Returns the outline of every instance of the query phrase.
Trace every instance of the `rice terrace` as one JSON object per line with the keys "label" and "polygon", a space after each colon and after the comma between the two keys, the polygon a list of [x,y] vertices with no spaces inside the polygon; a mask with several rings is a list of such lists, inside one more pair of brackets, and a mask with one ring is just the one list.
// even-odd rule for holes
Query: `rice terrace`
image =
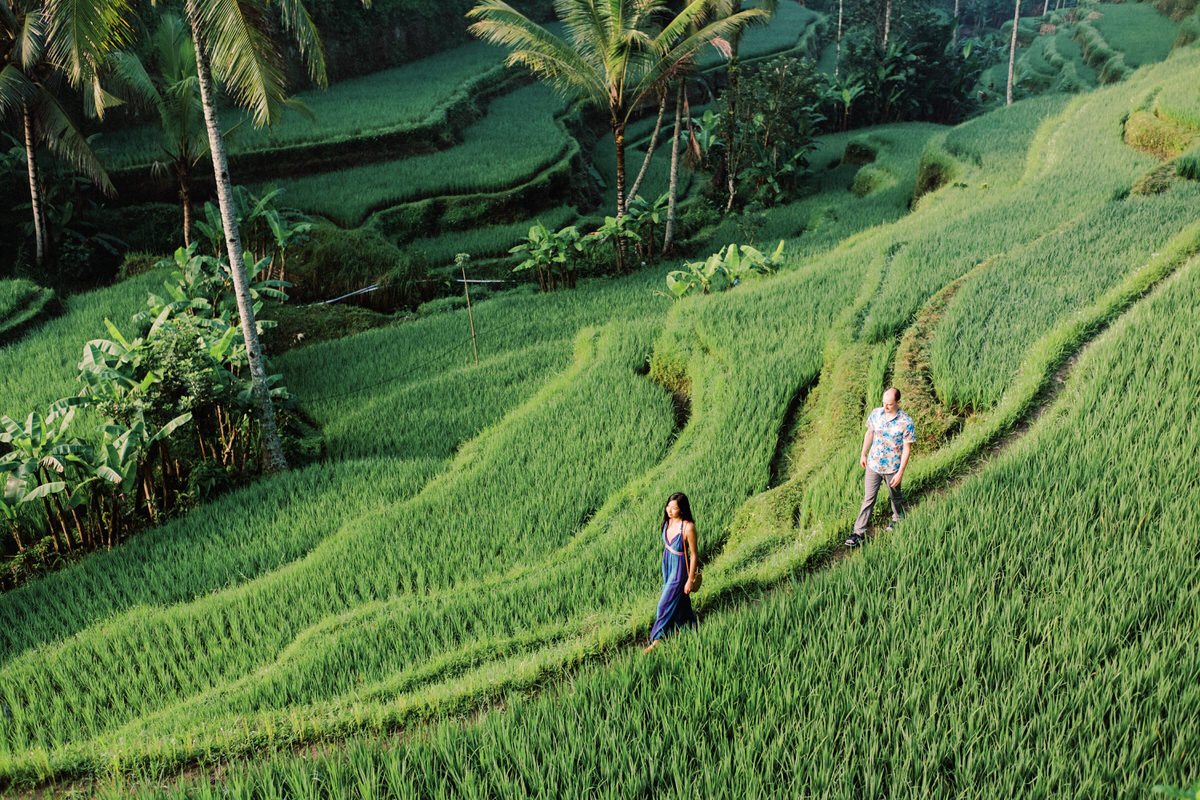
{"label": "rice terrace", "polygon": [[1200,484],[1194,458],[1200,378],[1200,14],[1196,0],[507,0],[0,0],[0,796],[131,798],[1200,798]]}

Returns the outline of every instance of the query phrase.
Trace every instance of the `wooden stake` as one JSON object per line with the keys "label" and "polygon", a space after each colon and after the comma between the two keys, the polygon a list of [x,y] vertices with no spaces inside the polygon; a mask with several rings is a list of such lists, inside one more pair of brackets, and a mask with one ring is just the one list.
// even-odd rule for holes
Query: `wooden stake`
{"label": "wooden stake", "polygon": [[469,294],[469,286],[466,278],[465,269],[465,259],[459,258],[459,266],[462,271],[464,287],[472,338],[473,350],[474,352],[475,364],[478,365],[478,354],[475,330],[473,324],[473,316],[470,303]]}

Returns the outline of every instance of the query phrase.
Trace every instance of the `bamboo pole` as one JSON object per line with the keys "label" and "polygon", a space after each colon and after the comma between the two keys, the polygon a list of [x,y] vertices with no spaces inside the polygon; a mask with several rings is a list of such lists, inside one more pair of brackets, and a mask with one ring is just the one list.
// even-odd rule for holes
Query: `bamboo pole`
{"label": "bamboo pole", "polygon": [[465,269],[466,259],[462,257],[456,257],[462,273],[466,300],[471,332],[475,364],[478,365],[478,353],[475,329],[473,323],[473,313],[471,307],[469,295],[469,285],[466,278]]}

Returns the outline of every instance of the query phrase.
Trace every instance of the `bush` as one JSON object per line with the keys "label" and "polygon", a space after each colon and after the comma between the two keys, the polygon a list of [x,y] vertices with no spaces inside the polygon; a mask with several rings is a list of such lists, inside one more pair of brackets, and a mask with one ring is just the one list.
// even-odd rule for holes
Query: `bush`
{"label": "bush", "polygon": [[125,255],[118,272],[118,279],[123,280],[147,273],[157,268],[159,263],[162,259],[162,255],[143,251],[129,251]]}
{"label": "bush", "polygon": [[[400,250],[377,233],[367,229],[344,230],[330,223],[317,223],[311,233],[309,240],[297,246],[288,259],[288,276],[293,285],[288,294],[298,302],[316,302],[330,299],[373,284],[398,269],[403,256]],[[365,295],[363,302],[370,305],[370,295]]]}

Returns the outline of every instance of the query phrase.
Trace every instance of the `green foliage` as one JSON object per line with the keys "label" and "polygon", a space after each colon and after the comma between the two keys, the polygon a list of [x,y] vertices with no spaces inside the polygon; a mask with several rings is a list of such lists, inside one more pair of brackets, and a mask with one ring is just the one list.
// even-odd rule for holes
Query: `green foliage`
{"label": "green foliage", "polygon": [[926,11],[916,11],[912,18],[916,31],[907,37],[896,32],[885,47],[863,29],[848,31],[843,40],[843,60],[838,79],[827,99],[828,106],[842,119],[842,129],[896,121],[917,120],[956,122],[966,117],[972,109],[971,93],[984,67],[994,61],[995,48],[978,39],[951,48],[952,29],[945,19]]}
{"label": "green foliage", "polygon": [[1124,80],[1132,71],[1125,59],[1124,54],[1111,47],[1097,28],[1089,22],[1081,22],[1075,29],[1075,39],[1080,43],[1084,57],[1088,65],[1095,69],[1102,84],[1109,84]]}
{"label": "green foliage", "polygon": [[714,254],[704,261],[684,262],[684,269],[670,272],[666,278],[668,295],[675,299],[680,299],[697,290],[705,294],[728,290],[753,277],[770,274],[779,268],[785,245],[781,240],[774,252],[769,257],[751,246],[731,244]]}
{"label": "green foliage", "polygon": [[[958,167],[953,156],[944,148],[944,140],[932,139],[927,145],[921,156],[913,196],[914,204],[922,197],[947,185],[953,181],[958,171]],[[854,185],[858,185],[857,177]]]}
{"label": "green foliage", "polygon": [[1177,125],[1189,128],[1193,131],[1200,132],[1200,88],[1183,73],[1167,83],[1155,97],[1153,105],[1155,114]]}
{"label": "green foliage", "polygon": [[[175,768],[201,772],[179,794],[355,796],[777,795],[782,784],[807,794],[959,797],[972,791],[1038,797],[1113,786],[1186,785],[1197,742],[1193,604],[1199,506],[1178,485],[1189,438],[1199,332],[1179,317],[1200,302],[1194,186],[1180,182],[1163,195],[1112,201],[1155,163],[1119,136],[1131,100],[1198,68],[1195,53],[1086,96],[1030,99],[950,131],[928,124],[871,131],[875,166],[897,175],[897,183],[860,199],[848,192],[853,166],[817,170],[813,197],[721,224],[800,233],[776,277],[671,305],[652,293],[663,273],[651,270],[562,292],[503,294],[473,306],[482,359],[474,366],[466,313],[449,312],[291,351],[278,361],[329,444],[321,467],[222,496],[154,535],[0,597],[5,648],[0,695],[12,715],[0,743],[0,778],[17,791],[48,777],[143,773],[158,797]],[[897,335],[949,284],[961,287],[946,314],[997,308],[992,356],[959,362],[937,381],[975,371],[1002,399],[909,469],[917,506],[899,530],[833,570],[815,569],[844,535],[859,501],[861,421],[891,373],[926,369],[895,360]],[[703,627],[644,658],[626,652],[648,627],[658,589],[660,502],[678,488],[694,498],[706,576]],[[944,138],[957,178],[906,214],[922,149]],[[1053,406],[997,456],[1006,436],[1031,416],[1065,362],[1108,325],[1079,358]],[[835,163],[850,137],[832,136],[813,152],[814,165]],[[311,745],[379,732],[388,740],[321,751]],[[1121,420],[1121,447],[1094,433],[1096,419]],[[244,756],[258,762],[217,766],[219,785],[209,786],[205,766]],[[994,326],[991,319],[960,336],[967,351]],[[948,316],[930,332],[947,340],[963,329]],[[567,674],[575,689],[549,692]]]}
{"label": "green foliage", "polygon": [[1177,173],[1182,177],[1195,181],[1200,181],[1200,147],[1196,147],[1190,151],[1180,156],[1176,161]]}
{"label": "green foliage", "polygon": [[519,259],[512,272],[532,270],[542,291],[547,292],[559,288],[573,288],[575,283],[575,266],[580,254],[587,246],[577,227],[573,226],[565,227],[553,233],[539,220],[530,227],[527,238],[508,251]]}
{"label": "green foliage", "polygon": [[318,222],[312,230],[309,240],[299,245],[291,255],[289,262],[289,277],[294,286],[292,293],[298,302],[315,302],[328,300],[371,285],[400,265],[402,254],[400,250],[373,230],[362,228],[346,230],[329,223]]}
{"label": "green foliage", "polygon": [[1200,13],[1195,13],[1183,20],[1176,39],[1172,46],[1173,50],[1194,46],[1197,41],[1200,41]]}
{"label": "green foliage", "polygon": [[[732,176],[733,184],[728,202],[741,206],[753,202],[763,205],[774,205],[792,198],[809,173],[807,155],[813,144],[817,128],[824,119],[819,110],[824,90],[824,80],[811,60],[781,57],[745,69],[734,88],[722,93],[719,103],[722,107],[717,140],[703,149],[707,154],[717,145],[721,150],[721,170]],[[717,185],[714,190],[723,193],[725,185]]]}
{"label": "green foliage", "polygon": [[[460,252],[469,252],[476,262],[483,259],[507,256],[510,250],[529,230],[533,220],[525,220],[512,223],[474,226],[462,231],[446,231],[437,236],[416,238],[405,246],[406,251],[420,255],[434,268],[452,263],[455,255]],[[571,223],[579,216],[574,206],[562,205],[536,217],[550,228],[558,229]]]}

